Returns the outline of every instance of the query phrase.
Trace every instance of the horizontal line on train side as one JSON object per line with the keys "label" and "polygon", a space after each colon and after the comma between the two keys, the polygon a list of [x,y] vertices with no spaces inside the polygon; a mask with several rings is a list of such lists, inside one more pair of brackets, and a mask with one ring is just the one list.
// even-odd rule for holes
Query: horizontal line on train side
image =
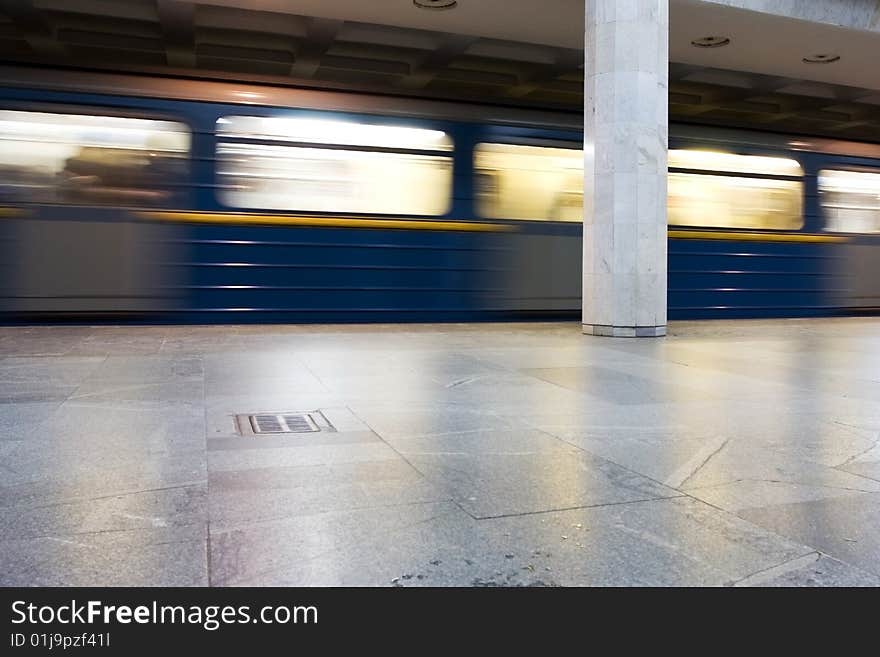
{"label": "horizontal line on train side", "polygon": [[[276,146],[337,151],[356,151],[361,152],[418,155],[453,159],[453,148],[445,149],[413,148],[349,144],[314,142],[307,141],[251,137],[239,135],[223,134],[217,134],[218,148],[225,146],[242,146],[255,145]],[[221,161],[225,159],[223,155],[213,157],[214,161]]]}
{"label": "horizontal line on train side", "polygon": [[579,297],[574,297],[570,295],[564,296],[558,296],[550,294],[546,295],[543,295],[535,297],[506,297],[504,298],[510,301],[542,301],[545,299],[552,299],[555,301],[576,301],[580,302],[581,298]]}
{"label": "horizontal line on train side", "polygon": [[505,224],[457,221],[410,219],[382,219],[372,218],[306,215],[274,215],[227,213],[154,211],[136,213],[145,218],[184,223],[207,223],[253,225],[273,225],[385,229],[426,230],[477,232],[514,232],[518,230],[516,226]]}
{"label": "horizontal line on train side", "polygon": [[789,276],[800,278],[805,276],[824,277],[831,278],[848,276],[847,274],[830,272],[808,272],[786,271],[761,271],[739,270],[692,270],[670,269],[667,275],[721,275],[728,276],[751,275]]}
{"label": "horizontal line on train side", "polygon": [[670,166],[667,171],[671,174],[676,173],[708,176],[759,179],[776,180],[800,182],[804,180],[804,174],[796,175],[788,175],[764,173],[740,171],[732,171],[701,169],[685,167],[676,167]]}
{"label": "horizontal line on train side", "polygon": [[303,291],[326,292],[349,292],[353,293],[378,291],[387,292],[417,292],[422,293],[447,292],[462,293],[485,292],[503,292],[504,288],[451,288],[429,287],[402,287],[380,286],[288,286],[220,284],[216,285],[192,285],[168,286],[161,288],[167,290],[175,290],[188,289],[226,291],[233,290],[264,291]]}
{"label": "horizontal line on train side", "polygon": [[816,243],[833,243],[846,242],[849,238],[845,236],[795,233],[745,232],[707,231],[700,231],[671,229],[667,232],[670,239],[722,240],[735,241],[787,242]]}
{"label": "horizontal line on train side", "polygon": [[669,250],[668,255],[683,256],[713,257],[756,258],[793,259],[811,260],[812,259],[829,259],[834,260],[843,258],[839,252],[831,254],[826,253],[806,252],[793,253],[773,252],[767,253],[758,251],[746,252],[715,251],[709,250],[691,251]]}
{"label": "horizontal line on train side", "polygon": [[440,313],[449,312],[479,314],[486,312],[507,312],[511,309],[503,308],[465,307],[455,308],[446,307],[430,308],[406,308],[384,307],[377,308],[367,307],[356,308],[348,306],[344,307],[312,308],[273,308],[257,307],[201,308],[197,307],[183,308],[169,308],[159,312],[179,314],[218,313],[343,313],[357,312],[362,313],[371,313],[375,312],[404,314],[413,313]]}
{"label": "horizontal line on train side", "polygon": [[759,305],[718,305],[696,306],[668,306],[668,311],[689,311],[712,310],[730,310],[734,311],[749,310],[811,310],[831,310],[846,309],[846,306],[832,305],[779,305],[775,304],[770,306]]}
{"label": "horizontal line on train side", "polygon": [[309,269],[354,270],[413,271],[473,272],[504,272],[510,270],[498,267],[493,268],[487,267],[462,267],[412,266],[376,265],[311,264],[279,263],[229,263],[183,262],[170,262],[160,264],[167,267],[205,267],[254,268]]}
{"label": "horizontal line on train side", "polygon": [[[757,253],[734,253],[720,252],[716,253],[710,252],[687,253],[671,251],[667,254],[679,258],[689,255],[694,256],[716,258],[724,257],[727,258],[763,258],[782,261],[786,260],[793,261],[801,260],[804,261],[825,260],[830,261],[840,261],[845,259],[840,255],[804,254]],[[745,266],[752,263],[736,263]],[[791,270],[785,270],[787,273]],[[835,263],[827,263],[830,265]]]}
{"label": "horizontal line on train side", "polygon": [[50,300],[57,299],[77,299],[81,300],[102,299],[115,299],[160,300],[164,298],[159,295],[127,294],[92,294],[86,295],[72,294],[34,295],[6,294],[1,298],[12,299]]}
{"label": "horizontal line on train side", "polygon": [[316,242],[296,241],[239,240],[230,239],[171,239],[159,241],[163,244],[188,244],[218,246],[251,246],[307,248],[315,247],[322,248],[356,248],[408,250],[445,251],[462,251],[473,252],[496,251],[510,251],[510,248],[489,246],[484,247],[476,246],[459,246],[428,244],[364,243]]}
{"label": "horizontal line on train side", "polygon": [[704,288],[669,288],[668,293],[699,293],[703,292],[720,293],[754,294],[765,293],[788,293],[811,294],[840,293],[845,293],[847,289],[810,288],[805,289],[789,288],[737,288],[715,287],[708,287]]}

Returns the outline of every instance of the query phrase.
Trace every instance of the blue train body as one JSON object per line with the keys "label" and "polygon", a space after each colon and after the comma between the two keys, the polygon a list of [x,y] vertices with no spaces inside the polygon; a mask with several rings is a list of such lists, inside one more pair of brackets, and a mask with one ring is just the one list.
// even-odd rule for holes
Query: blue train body
{"label": "blue train body", "polygon": [[[413,216],[354,216],[311,211],[311,221],[287,226],[277,218],[301,216],[293,211],[229,208],[218,201],[216,124],[221,117],[245,113],[252,116],[323,115],[318,109],[150,96],[136,93],[137,79],[126,93],[77,92],[22,83],[0,88],[0,109],[43,111],[111,111],[119,115],[171,120],[187,124],[192,137],[188,171],[179,183],[179,202],[161,222],[136,208],[122,210],[18,205],[4,222],[2,264],[9,272],[21,256],[21,233],[14,228],[38,218],[45,223],[73,221],[111,222],[122,212],[130,221],[150,224],[149,239],[160,245],[153,266],[163,269],[161,298],[146,311],[105,315],[121,319],[186,323],[452,321],[579,317],[581,227],[576,223],[481,218],[475,198],[474,145],[483,142],[580,142],[576,116],[564,119],[572,126],[505,125],[503,121],[455,120],[392,115],[383,118],[384,123],[442,130],[454,141],[452,197],[448,212],[430,219],[438,229],[414,226],[426,218]],[[785,155],[799,161],[804,171],[804,224],[801,229],[738,240],[735,231],[726,231],[721,240],[711,229],[671,231],[668,252],[668,302],[670,319],[818,316],[852,312],[840,297],[849,284],[841,242],[796,238],[822,234],[822,214],[815,182],[819,170],[831,166],[865,169],[880,166],[878,159],[803,150],[784,150],[777,138],[765,144],[731,142],[728,134],[712,139],[745,153]],[[548,277],[532,302],[516,290],[516,269],[543,258],[534,275]],[[33,320],[53,313],[21,312],[14,302],[17,290],[6,287],[1,308],[6,321]],[[670,147],[700,145],[692,133],[680,138],[673,127]],[[495,227],[487,230],[456,230],[456,221]],[[320,217],[347,218],[345,222],[322,227]],[[340,115],[376,119],[376,112],[359,113],[348,110]],[[66,313],[74,318],[84,315],[103,318],[99,303],[94,313]],[[200,220],[197,216],[224,215],[224,222]],[[366,219],[387,219],[398,224],[357,223]],[[541,241],[545,248],[532,254],[530,244]],[[273,215],[275,224],[261,221],[261,215]]]}

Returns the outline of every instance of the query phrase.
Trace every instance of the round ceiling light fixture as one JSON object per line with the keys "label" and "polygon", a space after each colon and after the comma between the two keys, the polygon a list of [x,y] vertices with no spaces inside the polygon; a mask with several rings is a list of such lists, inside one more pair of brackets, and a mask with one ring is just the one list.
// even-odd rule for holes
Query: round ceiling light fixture
{"label": "round ceiling light fixture", "polygon": [[815,54],[806,56],[801,60],[805,63],[820,64],[826,64],[839,61],[841,57],[835,54],[824,53],[822,54]]}
{"label": "round ceiling light fixture", "polygon": [[447,10],[455,8],[458,4],[457,0],[413,0],[413,4],[418,8],[430,10]]}
{"label": "round ceiling light fixture", "polygon": [[731,43],[731,38],[720,36],[705,36],[691,41],[691,45],[700,48],[716,48],[725,46]]}

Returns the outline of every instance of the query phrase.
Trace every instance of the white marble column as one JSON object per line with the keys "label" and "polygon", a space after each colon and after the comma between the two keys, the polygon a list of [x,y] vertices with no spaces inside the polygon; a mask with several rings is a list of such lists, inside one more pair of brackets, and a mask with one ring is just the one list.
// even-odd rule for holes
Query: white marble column
{"label": "white marble column", "polygon": [[666,189],[668,134],[668,0],[586,0],[585,33],[584,199],[583,262],[583,331],[588,334],[627,337],[652,337],[666,335],[666,262],[667,244]]}

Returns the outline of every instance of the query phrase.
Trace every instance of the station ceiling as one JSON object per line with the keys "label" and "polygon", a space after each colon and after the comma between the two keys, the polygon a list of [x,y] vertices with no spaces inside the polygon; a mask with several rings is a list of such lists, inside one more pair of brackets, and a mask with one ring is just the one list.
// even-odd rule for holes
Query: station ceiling
{"label": "station ceiling", "polygon": [[[583,99],[583,0],[459,0],[454,10],[419,10],[411,0],[5,0],[0,0],[0,56],[5,62],[231,78],[235,79],[363,89],[406,94],[581,110]],[[670,116],[674,119],[880,141],[880,32],[849,29],[747,11],[695,0],[671,0],[670,55]],[[695,49],[690,41],[708,35],[726,35],[732,43],[724,48]],[[807,64],[802,58],[818,53],[840,55],[834,64]]]}

